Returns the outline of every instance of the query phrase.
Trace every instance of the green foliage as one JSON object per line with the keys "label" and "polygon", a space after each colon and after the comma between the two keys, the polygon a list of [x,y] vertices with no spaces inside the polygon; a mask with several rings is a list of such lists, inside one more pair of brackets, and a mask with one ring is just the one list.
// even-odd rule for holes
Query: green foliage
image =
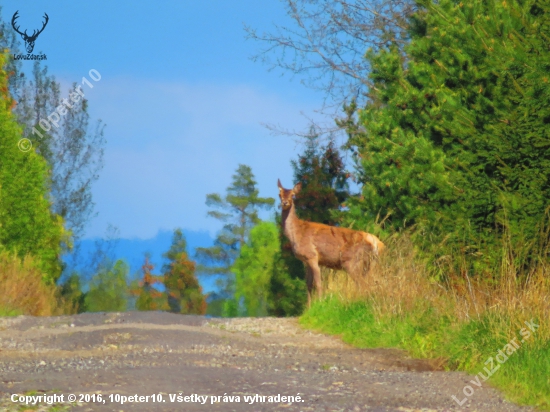
{"label": "green foliage", "polygon": [[6,56],[0,55],[0,118],[0,246],[6,250],[15,251],[22,258],[29,254],[37,257],[46,283],[52,284],[60,277],[61,267],[59,258],[62,241],[67,241],[68,235],[64,230],[62,218],[50,212],[50,200],[48,196],[49,178],[47,162],[32,150],[23,153],[18,147],[18,142],[22,136],[21,128],[17,124],[11,112],[14,103],[7,92],[7,74],[4,68]]}
{"label": "green foliage", "polygon": [[348,221],[372,222],[379,216],[388,216],[386,229],[395,230],[411,225],[416,225],[416,243],[433,259],[452,254],[457,250],[467,250],[470,257],[465,269],[476,273],[492,271],[501,260],[499,238],[508,229],[513,247],[527,247],[518,243],[520,239],[536,237],[550,200],[550,101],[548,33],[550,9],[547,2],[521,2],[475,1],[462,3],[444,0],[439,2],[422,1],[419,10],[411,19],[410,42],[403,53],[393,44],[378,52],[368,52],[367,57],[371,65],[371,103],[359,112],[359,125],[349,127],[349,145],[356,153],[360,182],[364,184],[361,198],[351,200]]}
{"label": "green foliage", "polygon": [[206,303],[200,286],[195,274],[195,263],[189,259],[186,248],[187,246],[185,238],[180,228],[174,230],[172,244],[168,252],[163,255],[169,262],[163,266],[164,278],[164,283],[166,290],[168,303],[171,312],[189,314],[204,314],[206,310]]}
{"label": "green foliage", "polygon": [[256,187],[256,182],[250,167],[245,165],[240,165],[233,177],[232,185],[227,188],[227,195],[223,198],[218,194],[207,194],[206,206],[216,209],[208,211],[208,215],[224,223],[222,231],[217,235],[214,246],[209,248],[197,248],[197,256],[203,261],[209,263],[217,263],[217,266],[201,267],[201,270],[207,273],[228,273],[242,245],[246,243],[250,229],[259,222],[258,213],[258,208],[271,208],[274,203],[274,198],[261,198]]}
{"label": "green foliage", "polygon": [[71,313],[80,313],[84,311],[85,307],[85,298],[86,296],[82,289],[79,273],[73,272],[68,278],[62,285],[60,285],[59,291],[61,299],[68,306]]}
{"label": "green foliage", "polygon": [[236,317],[240,315],[239,310],[239,305],[236,299],[234,298],[224,299],[223,302],[222,317]]}
{"label": "green foliage", "polygon": [[305,280],[305,271],[303,263],[293,255],[290,242],[283,232],[280,213],[276,213],[276,224],[279,229],[278,237],[279,239],[280,249],[274,258],[274,264],[270,284],[270,294],[272,298],[270,309],[270,315],[274,315],[279,317],[292,316],[297,316],[301,314],[305,306],[307,299],[307,290]]}
{"label": "green foliage", "polygon": [[[507,318],[494,316],[488,313],[477,319],[471,319],[465,322],[451,322],[449,318],[435,309],[420,303],[416,309],[401,315],[389,313],[383,316],[377,315],[368,300],[357,301],[346,303],[332,295],[322,300],[314,301],[311,308],[299,320],[303,326],[342,337],[343,341],[361,348],[391,347],[407,350],[413,357],[433,359],[447,359],[446,367],[453,370],[463,370],[475,374],[483,370],[489,357],[493,357],[515,336],[519,342],[523,337],[518,330],[511,330],[511,321]],[[546,409],[550,408],[550,393],[548,383],[548,374],[550,370],[550,345],[542,339],[538,339],[536,332],[531,334],[529,341],[519,347],[490,379],[491,384],[497,386],[515,401],[539,406]]]}
{"label": "green foliage", "polygon": [[128,265],[122,260],[118,260],[113,264],[105,263],[95,275],[91,278],[89,289],[85,297],[85,307],[87,312],[121,312],[126,310],[127,306],[128,287],[126,281],[129,270]]}
{"label": "green foliage", "polygon": [[259,222],[258,213],[259,208],[271,208],[274,203],[274,198],[261,198],[256,187],[256,182],[250,167],[245,165],[239,165],[233,177],[232,183],[227,189],[225,198],[218,194],[208,194],[206,204],[213,209],[209,211],[208,215],[224,223],[223,229],[219,232],[212,247],[206,248],[197,248],[196,257],[202,264],[197,268],[201,273],[226,275],[220,283],[225,300],[234,294],[234,277],[231,272],[231,267],[238,255],[241,247],[245,244],[251,228]]}
{"label": "green foliage", "polygon": [[338,151],[334,146],[334,140],[330,140],[326,146],[320,146],[319,136],[313,126],[305,142],[305,151],[297,159],[291,161],[294,172],[294,183],[302,182],[302,188],[296,199],[296,212],[299,218],[310,221],[333,225],[337,223],[334,214],[340,207],[349,195],[348,191],[347,174],[344,169],[344,163]]}
{"label": "green foliage", "polygon": [[[307,298],[307,290],[305,281],[302,275],[303,271],[303,264],[292,255],[293,259],[290,264],[283,257],[285,252],[281,249],[275,254],[274,259],[273,270],[270,281],[270,297],[269,314],[280,317],[293,316],[298,316],[303,312]],[[281,238],[279,232],[279,240]],[[290,266],[294,263],[294,267]]]}
{"label": "green foliage", "polygon": [[261,222],[251,230],[248,243],[242,246],[239,257],[236,260],[231,271],[235,273],[236,279],[235,288],[236,286],[235,299],[239,301],[243,300],[245,311],[245,315],[254,317],[267,316],[269,303],[270,280],[274,270],[275,258],[280,248],[277,226],[271,222]]}
{"label": "green foliage", "polygon": [[14,317],[19,316],[24,314],[22,310],[6,308],[2,306],[0,306],[0,317]]}
{"label": "green foliage", "polygon": [[[99,120],[95,125],[91,125],[87,99],[83,98],[76,102],[71,102],[70,107],[63,106],[67,113],[59,118],[59,127],[52,126],[49,131],[44,131],[37,122],[41,119],[45,119],[63,105],[63,99],[75,92],[76,82],[67,91],[62,91],[60,84],[53,75],[48,74],[48,68],[39,61],[35,61],[30,79],[23,75],[20,67],[14,66],[14,76],[21,80],[11,85],[11,90],[18,103],[14,109],[17,121],[22,126],[24,137],[33,141],[33,148],[48,162],[51,178],[49,184],[49,189],[52,196],[52,211],[61,216],[74,237],[80,237],[83,233],[85,224],[93,216],[92,185],[98,178],[98,173],[103,165],[103,155],[106,142],[103,135],[105,126]],[[40,134],[33,134],[33,126]]]}
{"label": "green foliage", "polygon": [[[15,183],[11,186],[0,182],[5,189],[22,195],[21,202],[26,202],[26,207],[17,206],[9,212],[13,215],[5,226],[6,231],[0,237],[0,242],[10,250],[16,250],[21,257],[29,253],[39,258],[45,281],[51,284],[55,283],[66,265],[60,264],[59,254],[72,252],[72,241],[83,233],[86,222],[93,216],[92,185],[98,178],[98,171],[102,168],[105,142],[103,135],[104,126],[99,120],[95,125],[91,125],[86,98],[68,105],[66,114],[60,117],[58,127],[53,127],[47,133],[38,125],[39,119],[46,119],[62,105],[62,99],[75,89],[76,83],[63,95],[60,84],[42,63],[35,60],[31,72],[24,72],[22,60],[15,60],[10,56],[21,53],[22,42],[20,36],[12,30],[11,25],[0,18],[0,49],[11,52],[2,61],[8,76],[7,83],[9,92],[16,102],[10,103],[10,108],[16,122],[20,125],[19,138],[23,137],[32,141],[32,153],[24,153],[30,163],[36,163],[34,157],[41,158],[42,167],[31,169],[30,165],[15,165],[18,174],[4,168],[7,177]],[[37,203],[38,196],[31,194],[23,186],[36,185],[34,189],[48,193],[45,200],[51,213],[53,224],[38,216],[46,209]],[[14,149],[15,143],[8,137],[2,144]],[[0,148],[0,164],[7,160],[4,148]],[[6,130],[1,130],[2,138],[7,137]],[[22,177],[27,173],[33,175],[31,179]],[[1,88],[6,92],[3,78]],[[42,135],[33,133],[33,127]],[[4,199],[12,193],[6,193]],[[7,206],[13,206],[9,200]]]}

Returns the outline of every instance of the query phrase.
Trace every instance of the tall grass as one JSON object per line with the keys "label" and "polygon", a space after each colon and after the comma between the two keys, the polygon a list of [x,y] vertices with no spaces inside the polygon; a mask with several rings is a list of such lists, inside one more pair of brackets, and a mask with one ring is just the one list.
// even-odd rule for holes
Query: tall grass
{"label": "tall grass", "polygon": [[21,259],[13,254],[6,251],[0,251],[0,316],[32,315],[39,316],[50,316],[59,313],[62,309],[58,304],[55,285],[46,285],[42,280],[43,276],[36,263],[32,257],[28,256],[21,260]]}
{"label": "tall grass", "polygon": [[[504,242],[500,272],[490,279],[472,278],[465,269],[458,272],[439,267],[446,275],[443,280],[432,275],[417,256],[408,235],[400,235],[387,240],[387,251],[369,276],[355,283],[343,272],[324,271],[324,286],[328,297],[315,303],[300,320],[306,326],[341,335],[345,341],[361,347],[398,347],[407,350],[414,356],[436,359],[444,368],[464,370],[473,373],[482,371],[486,361],[513,338],[521,339],[520,330],[526,327],[525,321],[533,321],[540,326],[517,350],[490,379],[491,383],[500,388],[514,401],[535,405],[550,411],[550,267],[542,248],[536,260],[530,253],[531,266],[524,265],[525,260]],[[449,256],[448,261],[454,264],[460,260],[460,256]],[[438,263],[445,266],[445,258]]]}

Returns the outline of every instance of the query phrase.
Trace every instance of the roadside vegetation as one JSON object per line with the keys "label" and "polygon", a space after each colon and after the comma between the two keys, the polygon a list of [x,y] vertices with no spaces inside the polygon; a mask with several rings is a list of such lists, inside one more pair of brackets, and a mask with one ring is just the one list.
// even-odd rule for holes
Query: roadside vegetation
{"label": "roadside vegetation", "polygon": [[[489,384],[502,390],[511,401],[537,406],[544,410],[550,410],[550,300],[550,269],[545,262],[520,275],[513,261],[514,254],[511,250],[503,262],[498,283],[454,273],[441,282],[426,275],[431,271],[420,260],[408,235],[401,234],[387,239],[388,251],[380,260],[378,269],[357,285],[346,273],[326,270],[324,274],[326,296],[317,302],[300,318],[300,323],[305,327],[340,336],[346,342],[358,347],[367,348],[383,347],[404,349],[413,357],[433,359],[434,367],[449,370],[463,370],[478,376],[483,386]],[[519,347],[509,354],[504,363],[497,362],[496,354],[514,339]],[[454,394],[460,401],[467,397],[461,392]],[[467,382],[475,391],[478,387],[471,382]],[[486,384],[483,377],[490,377]]]}

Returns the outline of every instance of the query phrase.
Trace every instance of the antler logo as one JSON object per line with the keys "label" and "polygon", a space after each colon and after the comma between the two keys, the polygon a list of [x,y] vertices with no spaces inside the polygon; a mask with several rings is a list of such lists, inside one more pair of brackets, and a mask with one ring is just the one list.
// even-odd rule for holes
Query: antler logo
{"label": "antler logo", "polygon": [[35,42],[39,34],[43,31],[47,24],[49,20],[48,14],[44,13],[45,20],[41,29],[39,30],[34,30],[31,36],[27,35],[27,30],[23,33],[19,30],[19,26],[16,26],[16,21],[18,17],[18,11],[16,11],[12,18],[12,26],[16,32],[20,34],[25,43],[25,47],[28,53],[32,53],[33,51]]}

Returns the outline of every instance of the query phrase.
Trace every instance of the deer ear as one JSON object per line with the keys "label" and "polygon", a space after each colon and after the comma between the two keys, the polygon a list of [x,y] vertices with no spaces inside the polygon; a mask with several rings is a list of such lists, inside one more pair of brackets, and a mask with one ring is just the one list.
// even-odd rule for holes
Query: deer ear
{"label": "deer ear", "polygon": [[283,189],[282,185],[280,181],[280,179],[278,179],[278,185],[279,189]]}
{"label": "deer ear", "polygon": [[302,186],[301,182],[300,182],[296,184],[292,191],[295,193],[293,194],[298,194],[301,190]]}

